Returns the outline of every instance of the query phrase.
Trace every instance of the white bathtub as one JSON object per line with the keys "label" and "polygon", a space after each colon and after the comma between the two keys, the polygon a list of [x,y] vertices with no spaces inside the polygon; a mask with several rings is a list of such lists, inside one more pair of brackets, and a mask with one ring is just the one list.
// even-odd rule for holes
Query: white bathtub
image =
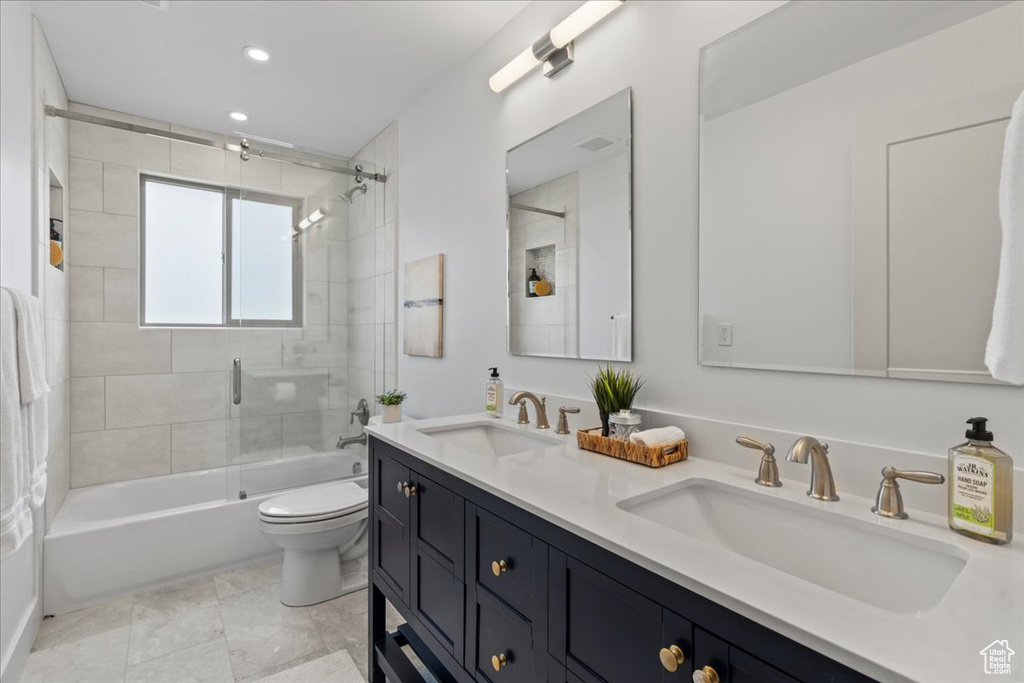
{"label": "white bathtub", "polygon": [[[74,489],[67,496],[43,542],[43,614],[60,614],[95,605],[119,596],[230,568],[279,553],[281,549],[261,535],[257,523],[257,507],[262,501],[287,489],[339,479],[353,479],[366,486],[366,448],[351,448],[346,451],[292,457],[239,467],[226,467]],[[253,491],[275,490],[238,499],[241,487]]]}

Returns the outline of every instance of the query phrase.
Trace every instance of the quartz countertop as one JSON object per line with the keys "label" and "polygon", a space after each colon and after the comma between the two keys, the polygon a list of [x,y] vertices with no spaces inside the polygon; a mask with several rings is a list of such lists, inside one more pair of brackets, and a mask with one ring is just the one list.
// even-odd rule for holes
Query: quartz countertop
{"label": "quartz countertop", "polygon": [[[1005,681],[1024,681],[1024,547],[1020,539],[1006,546],[994,546],[966,538],[949,530],[945,517],[909,509],[910,520],[883,519],[870,511],[873,500],[843,493],[837,502],[820,502],[806,497],[807,480],[783,480],[784,487],[771,489],[755,485],[756,459],[748,471],[692,455],[685,461],[656,470],[576,448],[575,435],[555,437],[563,442],[540,450],[497,457],[474,453],[421,433],[421,429],[467,424],[487,419],[483,414],[367,426],[368,433],[452,475],[574,533],[661,576],[879,681],[934,683],[985,680],[981,650],[997,639],[1018,650],[1011,674],[997,677]],[[618,507],[621,501],[690,479],[707,479],[794,504],[821,508],[835,514],[953,546],[970,559],[943,599],[934,609],[910,615],[888,612],[652,522]],[[502,417],[502,425],[536,435],[537,430]]]}

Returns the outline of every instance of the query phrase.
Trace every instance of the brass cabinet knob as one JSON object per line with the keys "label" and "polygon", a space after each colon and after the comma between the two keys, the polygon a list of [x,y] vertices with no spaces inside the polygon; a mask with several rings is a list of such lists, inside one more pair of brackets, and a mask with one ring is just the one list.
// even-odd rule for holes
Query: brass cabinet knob
{"label": "brass cabinet knob", "polygon": [[720,683],[720,677],[713,667],[709,666],[704,666],[702,669],[694,671],[692,678],[693,683]]}
{"label": "brass cabinet knob", "polygon": [[509,566],[506,560],[502,559],[503,560],[492,562],[491,566],[492,572],[495,577],[499,577],[508,570]]}
{"label": "brass cabinet knob", "polygon": [[659,653],[660,659],[663,666],[668,672],[673,673],[677,671],[680,665],[684,663],[685,659],[683,651],[678,646],[673,644],[666,648],[662,648]]}
{"label": "brass cabinet knob", "polygon": [[508,656],[504,653],[500,653],[500,654],[492,656],[491,661],[492,666],[495,672],[500,672],[502,668],[508,664]]}
{"label": "brass cabinet knob", "polygon": [[404,494],[406,498],[410,498],[416,494],[416,486],[407,484],[404,488]]}
{"label": "brass cabinet knob", "polygon": [[397,485],[397,490],[399,493],[403,493],[405,488],[406,488],[407,484],[406,482],[398,482]]}

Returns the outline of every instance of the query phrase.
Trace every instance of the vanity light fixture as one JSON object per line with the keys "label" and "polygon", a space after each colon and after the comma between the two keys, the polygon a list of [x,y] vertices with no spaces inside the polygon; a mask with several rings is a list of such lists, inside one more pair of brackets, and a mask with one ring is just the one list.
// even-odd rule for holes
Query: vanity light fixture
{"label": "vanity light fixture", "polygon": [[261,48],[254,46],[248,46],[244,48],[243,53],[250,59],[257,62],[265,63],[271,59],[271,54],[267,51]]}
{"label": "vanity light fixture", "polygon": [[228,114],[230,118],[236,121],[243,122],[248,121],[248,115],[242,112],[238,111],[229,111]]}
{"label": "vanity light fixture", "polygon": [[488,80],[492,92],[499,93],[534,69],[538,65],[543,64],[543,76],[551,77],[572,63],[574,58],[573,41],[591,27],[623,4],[626,0],[589,0],[511,61]]}

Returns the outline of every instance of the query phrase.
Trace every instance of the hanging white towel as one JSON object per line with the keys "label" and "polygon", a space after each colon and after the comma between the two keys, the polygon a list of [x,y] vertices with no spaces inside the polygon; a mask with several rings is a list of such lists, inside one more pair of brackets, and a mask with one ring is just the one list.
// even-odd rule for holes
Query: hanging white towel
{"label": "hanging white towel", "polygon": [[13,299],[6,289],[0,289],[0,560],[14,553],[30,535],[32,530],[31,495],[28,484],[30,479],[27,441],[24,434],[24,425],[18,373],[17,324]]}
{"label": "hanging white towel", "polygon": [[12,288],[7,289],[13,301],[17,319],[18,366],[21,402],[27,404],[48,393],[49,389],[47,381],[44,325],[42,307],[38,298]]}
{"label": "hanging white towel", "polygon": [[631,361],[631,316],[628,314],[618,314],[612,316],[612,343],[613,347],[612,356],[612,360],[623,361]]}
{"label": "hanging white towel", "polygon": [[1015,102],[1005,138],[999,193],[999,212],[1002,229],[1001,257],[991,329],[986,348],[985,362],[993,378],[1016,384],[1024,384],[1024,92]]}

